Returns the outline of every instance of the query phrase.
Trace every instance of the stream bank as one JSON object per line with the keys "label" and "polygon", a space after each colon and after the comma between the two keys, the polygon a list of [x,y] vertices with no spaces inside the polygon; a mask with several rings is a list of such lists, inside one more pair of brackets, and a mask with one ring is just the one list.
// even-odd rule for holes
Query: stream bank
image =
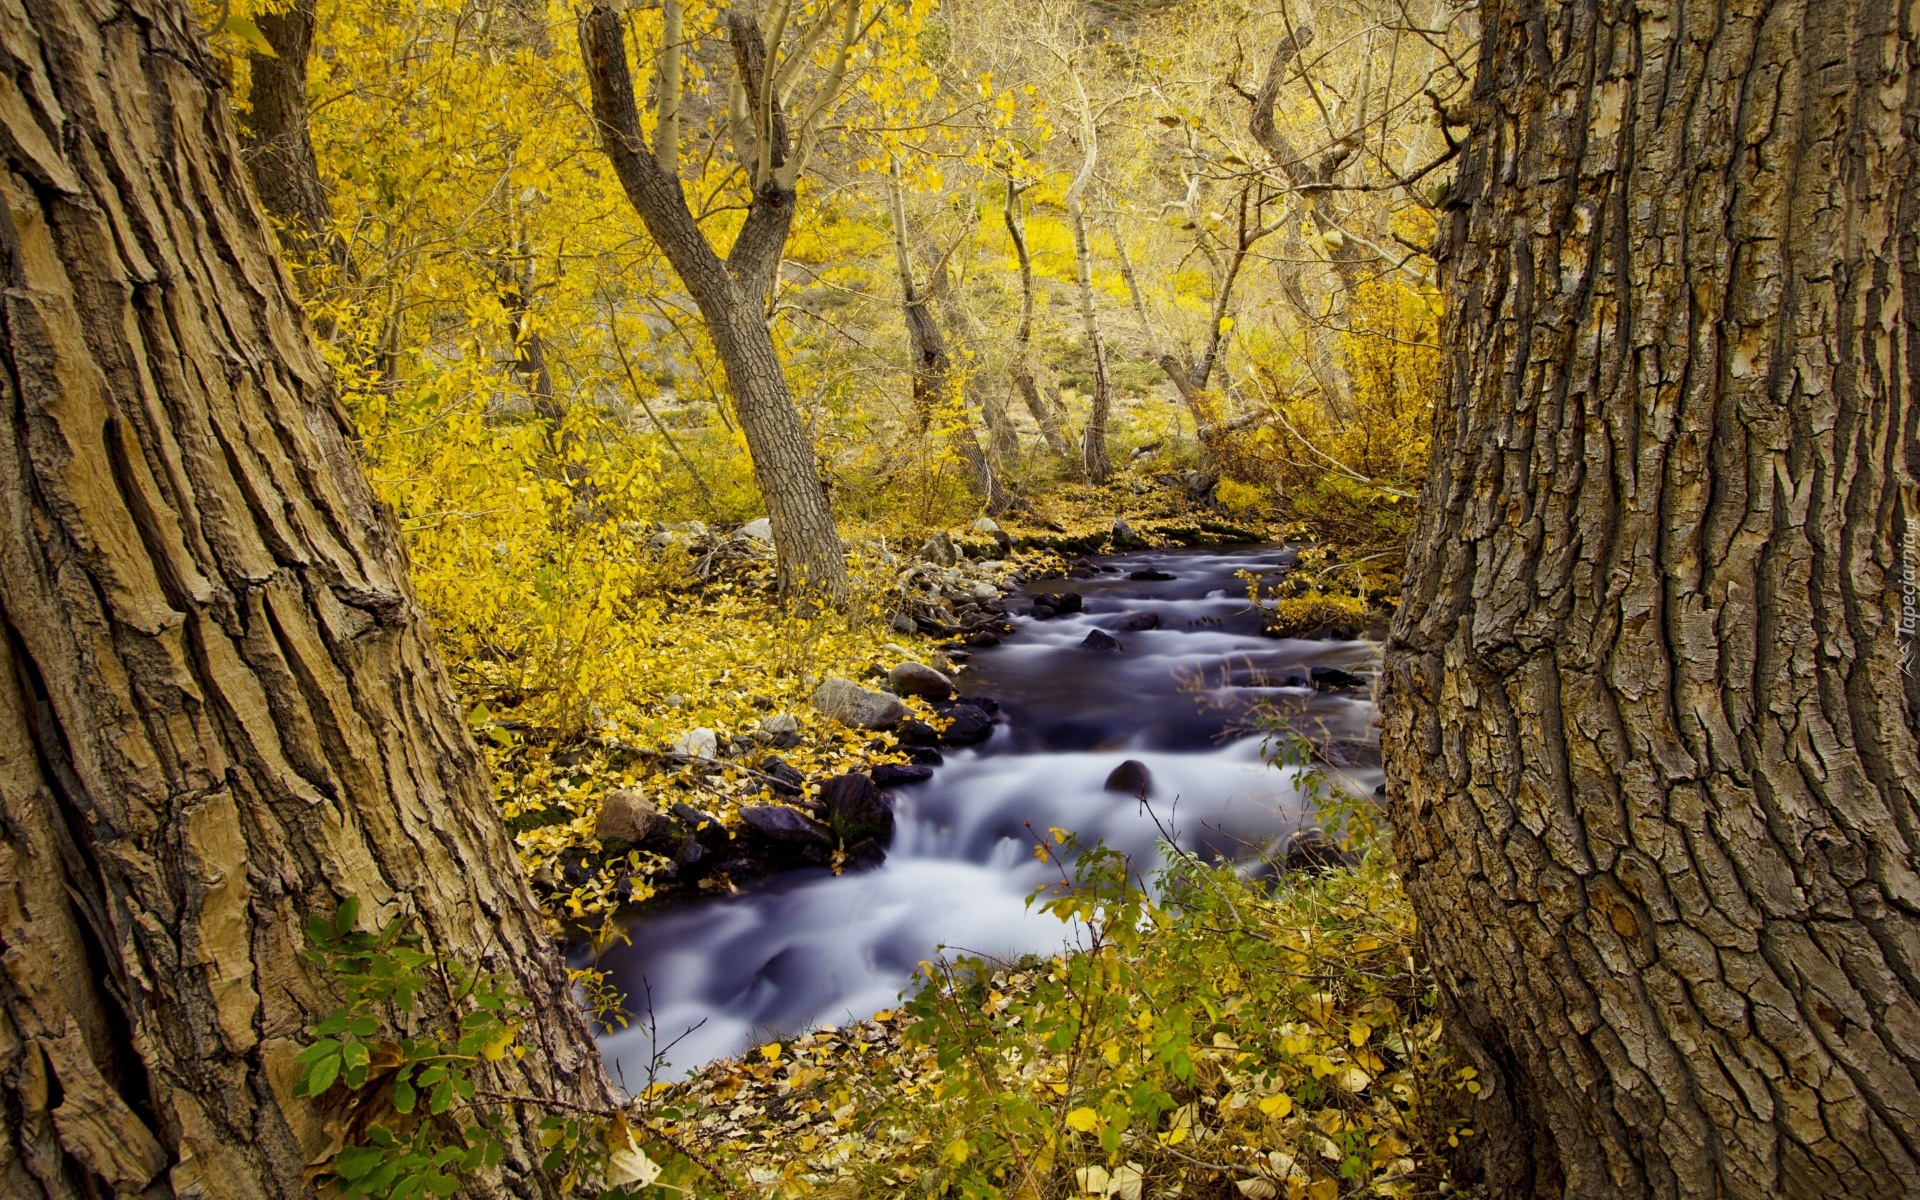
{"label": "stream bank", "polygon": [[[1033,582],[1007,605],[1014,633],[998,645],[972,648],[961,689],[998,702],[984,740],[946,749],[930,778],[895,785],[894,835],[883,862],[837,873],[825,865],[784,871],[747,882],[736,893],[639,914],[624,922],[626,938],[596,962],[633,1007],[652,1016],[601,1040],[610,1069],[634,1084],[665,1045],[666,1078],[778,1035],[891,1007],[919,964],[943,947],[1002,957],[1058,949],[1064,934],[1059,921],[1028,909],[1026,899],[1049,875],[1031,849],[1053,827],[1120,849],[1142,865],[1154,863],[1163,827],[1185,849],[1265,872],[1310,817],[1302,812],[1296,770],[1269,766],[1267,732],[1254,720],[1258,708],[1281,713],[1364,791],[1380,782],[1368,689],[1377,672],[1378,646],[1367,640],[1276,638],[1263,635],[1263,613],[1248,604],[1246,574],[1276,579],[1293,555],[1280,545],[1196,550],[1145,550],[1106,556],[1076,579]],[[1106,785],[1128,761],[1144,772],[1145,800]]]}

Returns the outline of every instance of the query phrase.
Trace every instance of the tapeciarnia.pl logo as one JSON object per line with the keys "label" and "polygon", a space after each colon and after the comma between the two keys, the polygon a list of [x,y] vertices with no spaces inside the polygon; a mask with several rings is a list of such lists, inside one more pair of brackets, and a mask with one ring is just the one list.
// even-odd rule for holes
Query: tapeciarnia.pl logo
{"label": "tapeciarnia.pl logo", "polygon": [[1901,655],[1900,660],[1903,675],[1911,676],[1915,665],[1915,634],[1920,625],[1920,531],[1909,530],[1904,543],[1900,577],[1900,606],[1897,624]]}

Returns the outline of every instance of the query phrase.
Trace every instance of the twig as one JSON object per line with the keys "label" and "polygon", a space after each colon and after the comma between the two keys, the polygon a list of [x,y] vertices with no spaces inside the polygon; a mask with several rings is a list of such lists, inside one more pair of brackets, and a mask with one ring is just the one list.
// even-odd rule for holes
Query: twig
{"label": "twig", "polygon": [[[586,1105],[551,1097],[475,1090],[475,1098],[542,1108],[563,1110],[606,1119],[622,1114],[616,1109]],[[701,1155],[672,1134],[647,1122],[643,1119],[639,1127],[693,1163],[717,1182],[725,1195],[744,1200],[744,1195],[730,1179]]]}

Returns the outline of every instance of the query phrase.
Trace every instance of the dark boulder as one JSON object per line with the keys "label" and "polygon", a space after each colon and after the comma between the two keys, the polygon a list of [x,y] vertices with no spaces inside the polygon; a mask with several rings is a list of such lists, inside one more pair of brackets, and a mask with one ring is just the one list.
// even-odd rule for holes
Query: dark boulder
{"label": "dark boulder", "polygon": [[960,746],[976,744],[988,739],[993,731],[991,717],[980,708],[967,704],[959,704],[948,708],[944,714],[949,720],[949,726],[941,736],[941,744],[945,746]]}
{"label": "dark boulder", "polygon": [[1344,670],[1331,667],[1318,666],[1310,668],[1309,675],[1312,685],[1321,690],[1339,690],[1362,689],[1370,685],[1367,680]]}
{"label": "dark boulder", "polygon": [[1123,620],[1117,628],[1121,631],[1134,632],[1156,630],[1160,628],[1161,622],[1160,614],[1153,612],[1147,612],[1130,615]]}
{"label": "dark boulder", "polygon": [[834,842],[832,831],[821,823],[794,809],[778,805],[747,805],[740,808],[739,814],[743,824],[752,832],[770,841],[792,843],[811,843],[830,846]]}
{"label": "dark boulder", "polygon": [[831,778],[821,785],[821,798],[825,819],[842,846],[853,846],[870,837],[883,845],[891,839],[894,827],[893,798],[878,787],[867,774],[855,773]]}
{"label": "dark boulder", "polygon": [[998,701],[992,697],[978,696],[963,696],[957,698],[954,703],[958,705],[968,705],[978,708],[991,716],[998,713],[1001,707]]}
{"label": "dark boulder", "polygon": [[1109,774],[1103,786],[1106,791],[1121,793],[1142,798],[1151,791],[1152,778],[1149,768],[1141,761],[1129,759],[1122,762]]}
{"label": "dark boulder", "polygon": [[1120,652],[1125,649],[1119,641],[1103,630],[1093,629],[1081,643],[1081,648],[1098,652],[1109,653]]}
{"label": "dark boulder", "polygon": [[976,648],[988,648],[1001,644],[1001,638],[995,634],[984,630],[968,634],[965,640],[966,645]]}
{"label": "dark boulder", "polygon": [[931,778],[933,774],[932,766],[892,764],[883,764],[871,768],[869,774],[876,786],[889,787],[904,784],[921,782]]}
{"label": "dark boulder", "polygon": [[1034,596],[1033,607],[1030,611],[1037,620],[1045,621],[1055,617],[1063,617],[1070,613],[1081,612],[1085,605],[1078,592],[1062,592],[1057,595],[1049,596]]}
{"label": "dark boulder", "polygon": [[944,757],[939,750],[931,746],[913,746],[908,749],[908,756],[915,765],[932,767],[943,765]]}
{"label": "dark boulder", "polygon": [[683,873],[696,873],[704,868],[702,864],[710,858],[706,849],[700,842],[689,837],[679,848],[674,857],[677,865]]}
{"label": "dark boulder", "polygon": [[1335,869],[1351,868],[1357,864],[1357,858],[1344,849],[1321,829],[1309,828],[1295,833],[1288,839],[1284,862],[1287,872],[1313,874]]}
{"label": "dark boulder", "polygon": [[1176,575],[1155,569],[1148,568],[1131,572],[1129,578],[1136,581],[1170,581],[1176,579]]}
{"label": "dark boulder", "polygon": [[778,794],[791,796],[801,794],[804,787],[804,778],[798,770],[778,757],[768,757],[763,763],[760,769],[761,774],[767,777],[764,781],[768,788]]}
{"label": "dark boulder", "polygon": [[885,857],[885,851],[881,843],[872,837],[846,848],[844,864],[847,869],[867,869],[880,865]]}
{"label": "dark boulder", "polygon": [[904,723],[897,732],[898,742],[908,746],[933,746],[939,742],[939,732],[930,724],[917,720],[911,720]]}
{"label": "dark boulder", "polygon": [[676,802],[669,811],[692,837],[708,848],[716,848],[725,845],[729,839],[727,830],[717,817],[694,808],[683,802]]}

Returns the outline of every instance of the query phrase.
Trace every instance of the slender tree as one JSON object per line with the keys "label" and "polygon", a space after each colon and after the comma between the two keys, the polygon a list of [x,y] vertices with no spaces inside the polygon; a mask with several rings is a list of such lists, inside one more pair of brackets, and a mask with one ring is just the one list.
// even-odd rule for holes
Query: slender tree
{"label": "slender tree", "polygon": [[1086,196],[1098,165],[1099,153],[1097,119],[1071,54],[1061,54],[1077,103],[1081,160],[1064,198],[1074,245],[1079,307],[1083,342],[1091,360],[1092,389],[1088,419],[1082,434],[1082,466],[1090,482],[1101,485],[1111,477],[1113,469],[1107,448],[1107,425],[1111,408],[1111,392],[1105,345],[1098,319],[1092,275],[1092,255],[1086,211]]}
{"label": "slender tree", "polygon": [[1034,369],[1032,341],[1036,311],[1036,286],[1031,252],[1026,236],[1021,194],[1031,183],[1018,183],[1010,173],[1007,178],[1003,219],[1014,248],[1018,267],[1021,295],[1021,314],[1015,330],[1010,369],[1014,383],[1050,450],[1063,458],[1071,455],[1071,443],[1064,430],[1064,420],[1057,392],[1042,392]]}
{"label": "slender tree", "polygon": [[1920,1194],[1920,688],[1899,611],[1920,551],[1920,160],[1920,52],[1912,5],[1853,0],[1778,3],[1488,0],[1469,142],[1441,224],[1449,370],[1383,690],[1389,797],[1398,853],[1461,1062],[1479,1071],[1461,1180],[1485,1196],[1882,1198]]}
{"label": "slender tree", "polygon": [[[944,285],[951,249],[940,257],[932,271],[934,283],[924,287],[917,281],[911,252],[899,162],[897,158],[891,161],[887,184],[891,230],[902,300],[902,313],[913,357],[911,390],[920,434],[925,435],[933,425],[941,405],[957,395],[952,356],[947,347],[945,335],[933,311],[936,288]],[[949,436],[968,468],[970,481],[989,514],[997,515],[1007,510],[1009,498],[988,453],[983,449],[963,409],[960,422]]]}
{"label": "slender tree", "polygon": [[[580,33],[602,145],[632,205],[694,299],[722,362],[775,536],[780,591],[842,595],[848,587],[844,554],[810,440],[796,410],[769,328],[766,306],[793,222],[797,182],[844,78],[849,54],[863,30],[860,0],[833,0],[779,57],[793,5],[783,0],[771,15],[770,37],[747,9],[730,8],[723,14],[735,64],[731,106],[733,146],[750,183],[748,214],[724,259],[716,252],[689,206],[679,173],[683,17],[680,0],[665,0],[664,33],[657,60],[655,129],[651,145],[642,132],[620,11],[597,5],[581,16]],[[790,133],[787,108],[800,75],[825,39],[834,57],[809,106]]]}
{"label": "slender tree", "polygon": [[[407,575],[407,559],[391,515],[375,501],[248,182],[220,73],[188,5],[163,3],[133,10],[27,0],[1,32],[14,100],[0,114],[0,269],[7,281],[0,322],[0,720],[0,1195],[25,1198],[124,1195],[254,1198],[310,1196],[306,1167],[332,1140],[323,1112],[290,1091],[302,1038],[336,998],[301,958],[303,922],[356,895],[367,923],[410,912],[436,948],[507,975],[529,1000],[524,1059],[499,1063],[501,1089],[600,1104],[607,1086],[511,847]],[[548,1195],[532,1112],[507,1120],[508,1161],[475,1194]]]}

